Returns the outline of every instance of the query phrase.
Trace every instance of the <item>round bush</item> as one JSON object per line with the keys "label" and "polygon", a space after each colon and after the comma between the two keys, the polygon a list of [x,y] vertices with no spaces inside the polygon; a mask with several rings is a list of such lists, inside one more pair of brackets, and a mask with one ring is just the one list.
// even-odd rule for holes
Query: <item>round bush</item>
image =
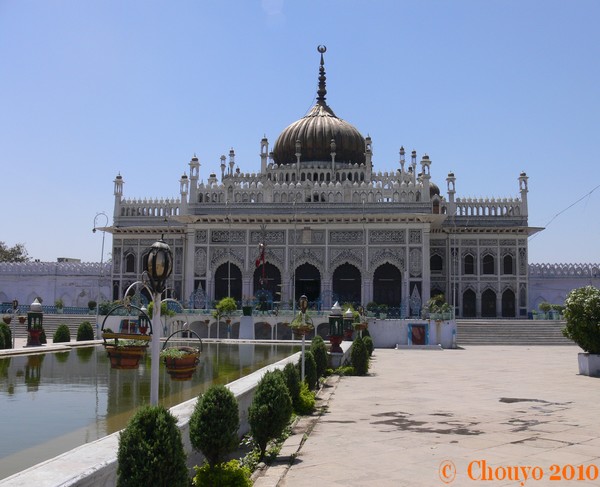
{"label": "round bush", "polygon": [[300,397],[301,381],[299,373],[297,367],[293,363],[289,363],[284,367],[283,372],[288,390],[294,408],[297,412],[298,401]]}
{"label": "round bush", "polygon": [[317,335],[313,339],[311,343],[310,350],[315,360],[317,376],[319,377],[323,377],[327,368],[328,364],[328,358],[326,346],[324,341],[321,336]]}
{"label": "round bush", "polygon": [[117,487],[143,487],[156,486],[189,487],[189,479],[180,431],[177,427],[176,418],[162,406],[144,406],[137,411],[119,437],[117,477]]}
{"label": "round bush", "polygon": [[285,382],[283,373],[280,369],[266,373],[260,381],[248,412],[248,418],[253,439],[260,450],[261,459],[264,458],[268,442],[280,436],[289,422],[292,414],[292,403]]}
{"label": "round bush", "polygon": [[368,372],[369,360],[368,356],[368,352],[363,339],[358,336],[354,341],[352,345],[351,356],[351,361],[355,371],[355,375],[364,375]]}
{"label": "round bush", "polygon": [[[307,384],[310,390],[315,390],[317,386],[318,382],[317,369],[316,362],[313,355],[311,351],[305,351],[305,375],[304,380]],[[298,365],[298,368],[301,372],[302,362],[302,357],[300,357]]]}
{"label": "round bush", "polygon": [[70,331],[67,325],[65,324],[60,324],[57,328],[53,336],[53,343],[59,343],[70,342]]}
{"label": "round bush", "polygon": [[234,394],[223,385],[216,385],[210,387],[203,395],[199,397],[196,404],[190,420],[189,433],[192,446],[203,453],[209,465],[213,466],[224,460],[226,454],[234,450],[239,443],[238,433],[239,425],[239,408]]}
{"label": "round bush", "polygon": [[83,321],[79,326],[77,332],[77,336],[76,340],[79,341],[94,340],[94,329],[89,321]]}
{"label": "round bush", "polygon": [[363,337],[363,341],[368,352],[369,357],[372,356],[374,350],[374,346],[372,338],[369,336],[365,336],[367,337]]}
{"label": "round bush", "polygon": [[252,487],[251,474],[249,469],[240,465],[238,460],[232,460],[228,462],[216,465],[212,468],[208,463],[200,467],[195,466],[196,475],[193,479],[193,485],[196,487],[212,487],[216,486],[239,487]]}
{"label": "round bush", "polygon": [[563,334],[568,338],[572,340],[586,352],[593,354],[600,354],[600,289],[593,286],[587,286],[582,288],[572,290],[568,295],[565,301],[565,309],[564,314],[566,321],[566,326],[563,330]]}
{"label": "round bush", "polygon": [[12,348],[12,333],[10,327],[4,323],[0,323],[0,334],[2,337],[2,342],[0,342],[0,349],[8,349]]}

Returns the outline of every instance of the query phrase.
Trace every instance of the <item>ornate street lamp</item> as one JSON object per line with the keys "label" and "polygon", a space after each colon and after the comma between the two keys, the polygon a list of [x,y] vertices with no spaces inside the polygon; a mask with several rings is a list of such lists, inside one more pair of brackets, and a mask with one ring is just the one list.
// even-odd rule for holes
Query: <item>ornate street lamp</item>
{"label": "ornate street lamp", "polygon": [[[344,353],[340,345],[343,340],[344,330],[344,319],[342,316],[342,310],[337,301],[331,309],[329,317],[329,338],[331,345],[330,353]],[[353,312],[349,309],[351,317]]]}
{"label": "ornate street lamp", "polygon": [[151,360],[151,383],[150,400],[152,405],[158,405],[159,365],[161,326],[160,316],[161,308],[161,294],[165,289],[167,280],[171,275],[173,268],[173,258],[171,250],[168,244],[167,245],[162,238],[151,246],[146,258],[145,266],[146,270],[145,274],[148,279],[148,287],[152,291],[153,303],[152,329],[153,333],[152,337]]}

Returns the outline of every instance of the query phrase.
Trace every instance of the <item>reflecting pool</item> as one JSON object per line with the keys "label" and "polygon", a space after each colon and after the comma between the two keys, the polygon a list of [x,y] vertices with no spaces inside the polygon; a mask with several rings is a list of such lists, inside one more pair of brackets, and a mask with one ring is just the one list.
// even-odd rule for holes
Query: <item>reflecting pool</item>
{"label": "reflecting pool", "polygon": [[[138,406],[149,403],[150,391],[150,354],[149,350],[138,370],[112,370],[103,346],[72,349],[64,352],[13,356],[0,359],[0,480],[17,472],[83,444],[93,441],[123,428]],[[163,364],[160,369],[159,389],[160,403],[168,408],[198,396],[211,385],[228,383],[288,356],[299,349],[289,345],[205,343],[199,365],[191,381],[180,382],[171,380]]]}

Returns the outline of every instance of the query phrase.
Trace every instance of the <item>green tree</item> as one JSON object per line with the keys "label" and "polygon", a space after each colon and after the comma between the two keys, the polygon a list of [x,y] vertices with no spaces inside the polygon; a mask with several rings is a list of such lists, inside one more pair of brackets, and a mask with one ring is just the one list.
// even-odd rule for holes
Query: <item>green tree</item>
{"label": "green tree", "polygon": [[281,370],[275,370],[266,373],[260,381],[248,412],[248,418],[253,439],[260,450],[260,458],[264,458],[269,441],[281,435],[289,422],[292,414],[292,402]]}
{"label": "green tree", "polygon": [[191,444],[197,450],[202,452],[211,467],[225,460],[225,455],[235,449],[239,442],[238,434],[239,424],[239,408],[234,394],[224,385],[216,385],[210,387],[203,395],[199,397],[190,419],[189,432]]}
{"label": "green tree", "polygon": [[316,363],[316,369],[318,377],[323,377],[327,368],[328,364],[328,356],[325,344],[323,339],[320,335],[316,335],[311,341],[310,350],[312,353]]}
{"label": "green tree", "polygon": [[600,354],[600,289],[593,286],[587,286],[579,289],[572,290],[566,298],[564,315],[566,320],[566,326],[563,330],[563,334],[568,338],[572,340],[586,352],[593,354]]}
{"label": "green tree", "polygon": [[160,406],[144,406],[137,411],[119,437],[117,477],[117,487],[189,487],[189,480],[186,459],[180,432],[177,426],[177,419],[167,410]]}
{"label": "green tree", "polygon": [[16,244],[12,247],[9,247],[4,241],[0,241],[0,262],[26,262],[30,260],[30,258],[24,244],[20,243]]}
{"label": "green tree", "polygon": [[351,362],[355,370],[356,375],[362,376],[367,374],[369,366],[369,360],[368,351],[365,345],[364,341],[361,337],[357,337],[353,342],[351,352]]}

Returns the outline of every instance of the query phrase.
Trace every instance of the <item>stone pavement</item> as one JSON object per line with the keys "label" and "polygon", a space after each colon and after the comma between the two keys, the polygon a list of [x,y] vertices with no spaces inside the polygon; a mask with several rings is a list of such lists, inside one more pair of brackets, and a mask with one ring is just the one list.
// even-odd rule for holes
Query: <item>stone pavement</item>
{"label": "stone pavement", "polygon": [[577,375],[577,346],[556,347],[474,346],[467,349],[437,351],[376,349],[369,376],[334,378],[324,390],[326,407],[321,417],[303,420],[309,437],[298,427],[299,433],[290,437],[283,446],[282,455],[290,460],[270,468],[255,482],[255,487],[392,486],[563,486],[600,485],[600,380]]}

